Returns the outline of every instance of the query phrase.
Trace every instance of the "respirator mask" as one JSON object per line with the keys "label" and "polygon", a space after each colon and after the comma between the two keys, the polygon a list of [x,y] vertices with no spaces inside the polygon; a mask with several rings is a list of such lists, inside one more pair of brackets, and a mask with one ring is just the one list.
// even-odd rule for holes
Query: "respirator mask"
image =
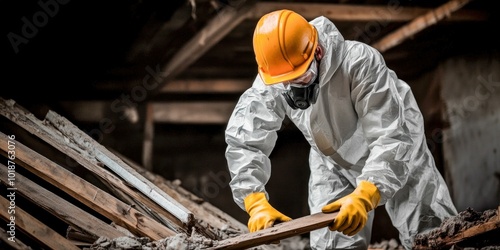
{"label": "respirator mask", "polygon": [[282,93],[286,101],[291,108],[296,109],[298,108],[303,110],[306,109],[316,102],[319,91],[319,84],[318,69],[316,59],[313,59],[309,68],[304,74],[297,78],[289,81],[286,81],[282,83],[285,88],[285,92]]}

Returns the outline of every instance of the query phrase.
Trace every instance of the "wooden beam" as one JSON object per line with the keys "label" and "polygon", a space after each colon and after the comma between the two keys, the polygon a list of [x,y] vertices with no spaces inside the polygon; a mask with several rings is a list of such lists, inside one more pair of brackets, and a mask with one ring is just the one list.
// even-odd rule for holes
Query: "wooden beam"
{"label": "wooden beam", "polygon": [[[87,212],[38,185],[33,182],[19,173],[16,173],[15,177],[17,185],[15,187],[20,194],[40,207],[68,224],[81,229],[94,236],[95,236],[95,240],[101,236],[107,237],[111,239],[125,235]],[[8,167],[0,163],[0,180],[4,183],[9,183],[7,179],[8,173],[7,168]]]}
{"label": "wooden beam", "polygon": [[[12,227],[14,231],[19,230],[25,233],[30,237],[34,239],[44,245],[50,249],[60,249],[77,250],[81,249],[77,247],[65,238],[26,212],[18,206],[11,206],[10,201],[3,197],[0,197],[0,207],[3,207],[0,210],[0,216],[4,219],[9,223],[15,223]],[[9,207],[12,207],[13,211],[15,211],[15,214],[8,214]],[[11,236],[7,231],[8,237],[12,237]],[[14,236],[13,241],[17,240]],[[8,226],[10,231],[10,226]]]}
{"label": "wooden beam", "polygon": [[[176,234],[169,229],[141,213],[134,208],[79,177],[22,144],[16,140],[16,163],[22,166],[46,181],[50,183],[73,197],[92,209],[118,224],[126,228],[137,235],[149,237],[154,240],[159,240]],[[0,131],[0,144],[7,145],[7,136]],[[7,149],[3,148],[3,154]]]}
{"label": "wooden beam", "polygon": [[306,216],[286,222],[280,223],[270,228],[265,229],[220,241],[212,248],[207,248],[211,250],[222,249],[244,249],[274,242],[290,237],[299,235],[328,226],[335,218],[339,212],[333,213],[318,213]]}
{"label": "wooden beam", "polygon": [[[114,153],[120,157],[132,167],[159,187],[182,204],[196,215],[196,217],[203,221],[220,230],[220,232],[248,232],[247,226],[235,219],[218,208],[214,206],[181,187],[180,185],[174,185],[171,181],[167,180],[160,175],[156,174],[141,167],[131,160],[122,155],[117,152]],[[206,228],[205,230],[210,230],[210,228]]]}
{"label": "wooden beam", "polygon": [[152,103],[146,103],[144,125],[144,137],[143,142],[142,159],[142,163],[145,168],[151,171],[153,170],[153,154],[154,132],[154,119],[153,113],[154,109]]}
{"label": "wooden beam", "polygon": [[186,12],[191,11],[192,7],[188,4],[184,4],[173,9],[174,11],[171,15],[168,21],[163,23],[155,21],[152,17],[143,27],[140,33],[136,37],[136,41],[127,54],[128,61],[139,61],[145,57],[153,57],[156,51],[155,48],[165,47],[165,37],[172,36],[171,32],[182,28],[192,17],[191,15],[185,15]]}
{"label": "wooden beam", "polygon": [[[334,4],[324,3],[302,3],[280,2],[258,2],[251,14],[250,18],[258,19],[265,14],[275,10],[284,9],[289,9],[298,12],[307,19],[310,20],[319,16],[324,16],[334,21],[358,21],[405,22],[410,21],[417,17],[425,14],[433,10],[428,8],[412,7],[401,6],[398,1],[390,1],[388,5],[383,6],[363,5]],[[446,20],[453,21],[485,21],[488,15],[484,12],[471,10],[463,10],[454,13]]]}
{"label": "wooden beam", "polygon": [[61,133],[71,139],[89,154],[94,157],[131,185],[148,197],[189,227],[194,224],[194,217],[192,213],[179,203],[173,199],[167,194],[141,175],[118,157],[112,153],[102,145],[98,143],[91,137],[80,130],[68,120],[52,111],[49,111],[45,118],[48,121]]}
{"label": "wooden beam", "polygon": [[177,52],[163,69],[162,72],[163,81],[160,85],[160,88],[173,79],[198,59],[211,48],[221,40],[245,19],[252,10],[253,5],[255,4],[256,0],[243,0],[236,6],[227,6],[219,12],[205,25],[203,29],[199,32],[191,39]]}
{"label": "wooden beam", "polygon": [[34,249],[30,247],[21,241],[20,239],[16,238],[15,241],[12,241],[8,239],[10,235],[7,234],[3,227],[1,228],[0,229],[0,246],[8,246],[5,248],[15,250],[32,250]]}
{"label": "wooden beam", "polygon": [[[87,152],[67,139],[69,137],[63,137],[61,133],[52,127],[48,126],[22,107],[18,105],[12,100],[5,100],[0,97],[0,114],[4,116],[29,132],[35,135],[63,153],[70,157],[78,163],[102,179],[102,181],[110,183],[114,187],[119,189],[140,203],[144,204],[156,211],[165,211],[158,215],[162,217],[162,223],[169,222],[168,227],[176,231],[176,233],[184,232],[189,229],[184,226],[181,221],[164,209],[150,199],[141,195],[132,189],[119,178],[101,166],[103,164],[98,162],[95,157],[91,157]],[[102,117],[97,121],[101,121]],[[155,217],[154,213],[151,217]]]}
{"label": "wooden beam", "polygon": [[471,1],[472,0],[451,0],[446,3],[435,9],[431,10],[426,13],[422,15],[417,17],[409,23],[399,28],[395,31],[389,34],[381,39],[377,42],[372,46],[381,52],[384,52],[400,44],[405,40],[413,36],[417,33],[432,25],[433,25],[447,17],[450,17],[452,13],[456,11]]}
{"label": "wooden beam", "polygon": [[[168,83],[159,88],[159,94],[168,93],[175,93],[194,94],[198,93],[211,94],[240,94],[252,85],[254,79],[243,79],[239,78],[223,79],[213,78],[215,79],[173,79]],[[99,89],[97,90],[111,92],[123,87],[119,87],[124,85],[123,81],[105,81],[100,83],[95,87]],[[92,112],[92,107],[90,107],[88,112]]]}
{"label": "wooden beam", "polygon": [[[196,124],[226,124],[236,103],[229,101],[192,101],[188,102],[152,102],[153,110],[153,121],[156,123],[173,123]],[[75,119],[79,121],[100,123],[107,116],[103,116],[101,112],[79,112],[88,108],[87,104],[93,104],[90,106],[100,109],[105,109],[110,107],[109,102],[99,101],[77,101],[64,104],[63,105],[69,108],[67,112],[71,112],[71,116]]]}
{"label": "wooden beam", "polygon": [[219,101],[217,102],[178,102],[158,103],[154,103],[154,118],[155,122],[176,123],[203,124],[226,124],[234,108],[235,104],[234,102],[225,102]]}
{"label": "wooden beam", "polygon": [[197,80],[191,79],[189,80],[174,80],[165,85],[160,91],[162,93],[176,93],[193,94],[198,93],[219,94],[228,93],[239,94],[243,93],[246,89],[250,88],[253,82],[252,80],[238,79],[215,79]]}
{"label": "wooden beam", "polygon": [[[71,227],[70,225],[66,231],[66,238],[71,241],[76,245],[79,246],[86,245],[88,246],[94,243],[98,238],[97,239],[91,235],[86,232],[83,231],[72,226]],[[129,236],[122,232],[121,232],[122,236]],[[117,231],[119,231],[113,227],[111,227]],[[108,239],[115,239],[113,238],[109,238],[108,236]]]}

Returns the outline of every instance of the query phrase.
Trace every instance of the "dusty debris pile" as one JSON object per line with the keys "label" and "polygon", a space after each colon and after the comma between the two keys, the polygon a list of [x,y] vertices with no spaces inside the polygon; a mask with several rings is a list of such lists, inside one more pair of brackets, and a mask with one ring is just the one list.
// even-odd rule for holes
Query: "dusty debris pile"
{"label": "dusty debris pile", "polygon": [[90,248],[83,248],[86,250],[110,250],[114,249],[133,250],[137,249],[144,250],[180,250],[178,249],[188,250],[205,249],[210,247],[214,244],[213,240],[204,237],[196,234],[189,236],[185,234],[178,234],[155,242],[146,237],[139,237],[141,238],[125,236],[113,239],[109,239],[105,237],[100,237]]}
{"label": "dusty debris pile", "polygon": [[500,216],[497,209],[492,209],[481,212],[476,211],[469,207],[465,210],[461,212],[456,216],[445,219],[439,227],[428,232],[416,235],[414,243],[416,249],[447,249],[451,248],[458,249],[500,249],[500,240],[498,236],[500,233]]}
{"label": "dusty debris pile", "polygon": [[[138,249],[145,250],[192,250],[205,249],[213,247],[217,244],[217,240],[210,239],[193,229],[190,234],[181,233],[159,240],[152,240],[147,237],[138,237],[131,235],[110,239],[106,237],[101,237],[97,240],[89,247],[83,250],[134,250]],[[242,233],[224,229],[220,230],[216,230],[219,237],[223,239],[236,236]]]}
{"label": "dusty debris pile", "polygon": [[385,250],[404,250],[404,247],[395,239],[392,239],[388,240],[383,240],[379,242],[376,242],[372,244],[370,244],[368,248],[370,249]]}
{"label": "dusty debris pile", "polygon": [[[198,250],[209,249],[217,246],[217,241],[205,237],[197,233],[193,232],[190,236],[183,234],[178,234],[161,240],[153,241],[146,237],[139,237],[127,236],[111,239],[105,237],[101,237],[88,248],[83,248],[83,250],[182,250]],[[256,250],[307,250],[311,249],[309,245],[309,239],[304,237],[296,236],[281,240],[278,244],[272,244],[250,248]]]}

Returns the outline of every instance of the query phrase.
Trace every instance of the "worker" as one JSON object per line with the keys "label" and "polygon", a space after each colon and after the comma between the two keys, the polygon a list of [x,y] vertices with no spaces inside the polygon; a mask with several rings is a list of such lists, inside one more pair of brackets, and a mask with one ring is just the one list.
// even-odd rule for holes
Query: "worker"
{"label": "worker", "polygon": [[277,210],[269,202],[269,195],[265,188],[271,173],[270,155],[277,140],[277,134],[286,115],[303,134],[310,145],[309,162],[310,169],[308,202],[311,214],[320,212],[329,213],[339,211],[329,226],[310,232],[310,244],[312,249],[367,249],[369,245],[375,208],[384,205],[392,223],[398,231],[401,244],[407,249],[411,248],[416,234],[438,227],[444,219],[457,214],[446,184],[437,168],[424,136],[423,118],[409,85],[398,77],[395,72],[387,67],[381,54],[375,49],[361,42],[345,40],[331,20],[321,16],[309,22],[296,12],[284,9],[271,12],[261,17],[256,26],[253,36],[253,47],[258,68],[258,74],[251,87],[241,95],[228,122],[225,132],[227,146],[225,154],[231,176],[230,185],[235,203],[249,214],[248,229],[252,232],[271,227],[276,223],[288,221],[292,219]]}

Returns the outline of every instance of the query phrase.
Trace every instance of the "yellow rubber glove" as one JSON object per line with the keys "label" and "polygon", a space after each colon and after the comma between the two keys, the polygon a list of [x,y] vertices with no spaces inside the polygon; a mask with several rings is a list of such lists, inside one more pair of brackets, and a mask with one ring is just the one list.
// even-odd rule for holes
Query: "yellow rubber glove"
{"label": "yellow rubber glove", "polygon": [[276,221],[280,221],[283,222],[292,220],[290,217],[286,216],[271,206],[268,202],[266,198],[265,193],[261,192],[255,192],[257,193],[252,193],[245,198],[244,201],[245,208],[247,212],[250,216],[248,223],[248,228],[250,232],[254,232],[263,229],[268,228],[273,226]]}
{"label": "yellow rubber glove", "polygon": [[329,225],[329,229],[333,231],[337,230],[349,236],[352,236],[359,232],[366,224],[368,217],[368,212],[377,207],[380,200],[380,193],[375,185],[367,181],[361,181],[356,189],[350,194],[342,198],[323,207],[322,212],[326,213],[333,212],[340,210],[333,223]]}

